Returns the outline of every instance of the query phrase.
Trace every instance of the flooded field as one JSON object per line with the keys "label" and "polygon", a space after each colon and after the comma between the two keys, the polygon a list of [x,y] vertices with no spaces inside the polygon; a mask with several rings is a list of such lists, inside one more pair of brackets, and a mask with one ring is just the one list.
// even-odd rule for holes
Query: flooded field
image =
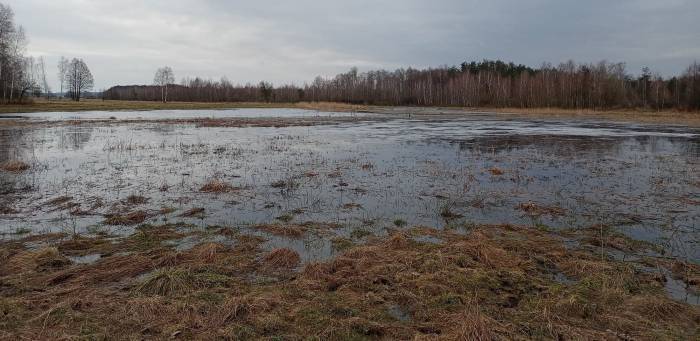
{"label": "flooded field", "polygon": [[[177,232],[158,244],[183,254],[212,243],[234,248],[247,244],[245,237],[259,240],[261,251],[291,250],[299,254],[301,266],[330,261],[352,246],[371,244],[405,230],[417,244],[438,246],[457,235],[467,236],[492,225],[495,232],[505,226],[521,226],[535,233],[556,233],[556,240],[572,250],[582,247],[607,259],[633,264],[638,273],[660,273],[667,296],[696,306],[700,301],[688,276],[672,276],[674,262],[695,270],[700,260],[700,130],[680,126],[619,123],[589,120],[524,118],[511,115],[481,114],[455,116],[433,115],[357,115],[270,109],[263,111],[135,113],[35,114],[16,119],[23,124],[0,127],[0,164],[8,165],[20,159],[24,166],[0,172],[0,232],[5,243],[24,239],[25,247],[37,249],[57,241],[32,236],[108,237],[112,242],[142,234],[144,227],[175,226]],[[281,124],[242,126],[171,120],[205,118],[279,118]],[[121,253],[94,251],[69,254],[72,264],[92,264]],[[283,124],[285,119],[338,116],[342,120],[310,125]],[[566,285],[578,282],[559,270],[550,273],[554,281]],[[401,320],[410,314],[392,305],[390,309]],[[415,233],[430,228],[432,233]]]}
{"label": "flooded field", "polygon": [[[113,234],[131,234],[136,224],[152,222],[184,222],[202,226],[232,226],[243,228],[282,221],[298,223],[313,222],[339,224],[339,233],[349,235],[361,229],[377,233],[392,225],[450,227],[468,224],[511,224],[558,228],[584,228],[603,224],[635,238],[660,245],[675,255],[700,261],[700,167],[700,130],[665,126],[624,125],[600,122],[514,119],[503,116],[479,115],[465,118],[430,118],[370,120],[309,127],[260,127],[238,128],[198,127],[189,124],[153,123],[98,125],[48,125],[0,130],[2,160],[26,160],[32,167],[24,173],[3,173],[0,184],[3,195],[0,226],[7,239],[16,231],[89,233],[106,229]],[[331,255],[327,237],[310,245],[294,245],[312,260]],[[110,225],[108,217],[127,216],[135,212],[143,213],[143,219]],[[132,113],[104,113],[96,116],[132,117]],[[217,183],[224,188],[204,189],[210,183]],[[280,118],[292,114],[282,109]]]}

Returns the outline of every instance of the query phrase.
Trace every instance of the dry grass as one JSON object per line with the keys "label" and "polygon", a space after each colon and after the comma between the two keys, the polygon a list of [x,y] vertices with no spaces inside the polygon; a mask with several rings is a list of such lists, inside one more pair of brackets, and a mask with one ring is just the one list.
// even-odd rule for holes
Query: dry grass
{"label": "dry grass", "polygon": [[493,167],[489,169],[488,168],[488,172],[492,174],[490,175],[496,176],[500,176],[505,174],[505,171],[497,167]]}
{"label": "dry grass", "polygon": [[189,271],[185,270],[165,268],[165,269],[159,270],[151,275],[141,284],[136,289],[136,291],[143,294],[166,296],[176,294],[186,294],[192,289],[190,279],[191,275]]}
{"label": "dry grass", "polygon": [[219,243],[207,243],[198,245],[195,249],[197,255],[200,260],[206,263],[211,263],[215,262],[218,258],[228,250],[226,246]]}
{"label": "dry grass", "polygon": [[149,216],[147,212],[139,210],[122,215],[120,214],[115,214],[107,215],[104,223],[108,225],[122,225],[124,226],[135,225],[143,223]]}
{"label": "dry grass", "polygon": [[136,292],[146,295],[171,296],[176,295],[185,295],[197,290],[225,285],[229,279],[225,276],[209,273],[195,272],[190,269],[184,268],[164,268],[158,270],[151,274],[140,284],[135,289]]}
{"label": "dry grass", "polygon": [[291,238],[301,238],[306,233],[307,229],[306,227],[298,225],[284,224],[264,224],[255,226],[256,229],[261,230],[274,235],[286,237]]}
{"label": "dry grass", "polygon": [[200,188],[200,192],[209,193],[227,193],[239,190],[240,188],[235,187],[230,184],[216,179],[214,179],[209,181]]}
{"label": "dry grass", "polygon": [[495,328],[497,324],[493,319],[483,314],[479,311],[479,307],[476,303],[475,305],[469,306],[461,315],[457,315],[453,322],[455,327],[452,332],[454,336],[454,340],[475,341],[489,341],[498,339],[495,332]]}
{"label": "dry grass", "polygon": [[6,161],[2,163],[0,163],[0,169],[7,172],[18,173],[20,173],[26,171],[30,169],[30,165],[28,163],[18,160],[9,160],[11,161]]}
{"label": "dry grass", "polygon": [[295,251],[290,249],[284,248],[279,248],[273,250],[263,257],[263,260],[266,266],[273,268],[279,268],[290,269],[298,266],[301,260],[300,255]]}
{"label": "dry grass", "polygon": [[35,270],[60,269],[70,264],[70,261],[60,253],[58,249],[54,247],[48,247],[33,251],[22,252],[11,258],[6,267],[12,271],[21,272],[31,270]]}
{"label": "dry grass", "polygon": [[523,203],[519,204],[517,208],[522,211],[531,216],[538,217],[544,215],[548,215],[554,217],[559,216],[563,216],[567,211],[563,209],[558,207],[551,207],[543,206],[533,202]]}
{"label": "dry grass", "polygon": [[[239,234],[233,248],[211,242],[179,253],[161,247],[159,243],[138,250],[131,247],[144,237],[132,236],[114,244],[117,249],[134,250],[130,255],[110,254],[91,265],[46,266],[61,257],[60,250],[27,251],[20,243],[5,243],[0,246],[0,339],[108,339],[116,336],[126,339],[314,339],[342,340],[393,339],[409,340],[598,339],[697,339],[700,308],[668,299],[657,277],[636,270],[632,264],[608,260],[586,247],[564,246],[558,234],[505,225],[501,226],[475,226],[468,235],[425,228],[396,232],[385,238],[373,237],[364,245],[351,247],[329,261],[310,263],[295,272],[301,258],[293,249],[278,249],[260,255],[261,238]],[[157,227],[142,229],[158,241],[171,238],[175,228]],[[445,241],[439,244],[413,242],[407,235],[421,232]],[[554,272],[564,273],[572,282],[563,284],[552,277]],[[682,265],[676,272],[688,272]]]}

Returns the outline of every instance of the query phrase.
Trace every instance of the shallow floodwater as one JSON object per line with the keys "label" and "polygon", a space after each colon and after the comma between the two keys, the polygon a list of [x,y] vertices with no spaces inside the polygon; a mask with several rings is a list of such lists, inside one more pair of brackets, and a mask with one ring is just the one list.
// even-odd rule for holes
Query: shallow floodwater
{"label": "shallow floodwater", "polygon": [[108,120],[112,119],[127,120],[200,119],[245,118],[302,118],[325,117],[353,117],[362,116],[368,114],[349,112],[322,112],[313,110],[295,109],[269,109],[265,108],[257,109],[241,108],[243,109],[220,109],[198,110],[173,110],[119,111],[93,111],[71,112],[46,112],[13,114],[0,116],[0,119],[21,119],[51,121],[80,120]]}
{"label": "shallow floodwater", "polygon": [[[394,225],[448,227],[472,224],[518,224],[554,228],[584,228],[605,223],[632,237],[658,244],[671,254],[698,262],[700,258],[700,130],[685,127],[601,122],[586,120],[526,119],[503,115],[482,114],[463,117],[426,117],[371,120],[305,127],[263,128],[198,127],[193,124],[148,122],[74,125],[46,124],[0,130],[0,162],[16,159],[28,161],[33,168],[22,174],[0,173],[0,231],[7,239],[22,233],[62,232],[131,234],[136,226],[108,226],[103,223],[108,214],[141,210],[149,214],[146,223],[183,222],[203,226],[230,226],[239,228],[291,219],[291,223],[316,222],[340,224],[339,235],[350,236],[359,229],[379,233]],[[301,252],[305,260],[323,259],[333,253],[328,236],[312,236],[299,240],[267,235],[269,247],[287,246]],[[225,181],[237,189],[228,193],[203,193],[199,189],[211,180]],[[250,117],[294,117],[295,110],[250,110]],[[62,119],[114,116],[114,112],[57,115]],[[189,218],[181,215],[192,208],[205,208],[204,213]],[[127,203],[128,196],[145,196],[146,203]],[[218,117],[243,117],[247,111],[237,110]],[[160,118],[173,115],[173,111],[159,113]],[[177,118],[193,116],[184,110]],[[316,113],[320,116],[331,116],[337,113]],[[37,113],[36,118],[52,116]]]}

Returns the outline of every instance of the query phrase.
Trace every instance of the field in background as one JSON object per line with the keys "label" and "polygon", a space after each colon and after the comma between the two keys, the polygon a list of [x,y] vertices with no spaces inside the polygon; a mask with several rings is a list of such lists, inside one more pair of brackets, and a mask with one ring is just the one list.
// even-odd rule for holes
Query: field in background
{"label": "field in background", "polygon": [[324,111],[394,113],[401,114],[410,113],[428,115],[432,114],[481,112],[512,113],[553,117],[582,117],[630,121],[680,124],[692,126],[700,126],[700,112],[683,112],[671,110],[660,111],[635,109],[606,110],[602,111],[586,109],[577,110],[554,108],[534,108],[530,109],[514,108],[466,108],[452,107],[448,108],[432,107],[402,107],[359,105],[329,102],[270,103],[258,102],[222,102],[216,103],[194,102],[171,102],[167,103],[146,101],[128,101],[98,100],[91,99],[78,102],[63,100],[38,100],[31,104],[0,106],[0,114],[40,112],[108,111],[183,110],[220,109],[255,108],[293,108]]}
{"label": "field in background", "polygon": [[30,104],[17,104],[0,106],[0,113],[58,112],[120,110],[180,110],[213,109],[258,108],[294,108],[333,111],[356,111],[365,110],[367,106],[362,106],[337,103],[250,103],[246,102],[226,103],[222,102],[218,103],[192,102],[171,102],[167,103],[147,101],[128,101],[96,100],[92,99],[78,102],[63,100],[38,100]]}

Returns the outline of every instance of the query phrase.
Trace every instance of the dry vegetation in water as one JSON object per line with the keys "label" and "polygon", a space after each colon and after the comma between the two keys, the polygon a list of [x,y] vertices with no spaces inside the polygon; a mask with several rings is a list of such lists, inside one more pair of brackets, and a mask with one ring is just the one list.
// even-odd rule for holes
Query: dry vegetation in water
{"label": "dry vegetation in water", "polygon": [[[425,228],[396,232],[386,238],[373,238],[365,245],[349,246],[334,259],[319,263],[300,264],[300,255],[291,249],[262,250],[260,237],[236,234],[225,228],[219,232],[237,240],[232,246],[208,242],[178,253],[161,242],[184,236],[175,226],[140,226],[134,235],[115,242],[86,238],[38,250],[27,250],[20,241],[2,243],[0,257],[0,339],[99,339],[115,337],[127,339],[320,339],[327,340],[416,339],[420,340],[569,339],[696,339],[700,334],[700,309],[668,298],[663,288],[664,276],[637,270],[632,263],[603,259],[593,246],[565,247],[562,236],[533,229],[508,226],[474,226],[467,235]],[[88,254],[99,251],[104,257],[93,264],[71,264],[64,254]],[[417,242],[423,234],[441,239],[440,243]],[[687,274],[697,270],[678,265],[674,272]]]}
{"label": "dry vegetation in water", "polygon": [[9,160],[11,161],[6,161],[2,163],[0,163],[0,170],[7,171],[5,172],[19,173],[23,172],[31,168],[29,164],[19,160]]}
{"label": "dry vegetation in water", "polygon": [[230,184],[220,180],[215,179],[209,181],[204,185],[200,188],[200,192],[209,193],[227,193],[239,190],[240,188],[235,187]]}

